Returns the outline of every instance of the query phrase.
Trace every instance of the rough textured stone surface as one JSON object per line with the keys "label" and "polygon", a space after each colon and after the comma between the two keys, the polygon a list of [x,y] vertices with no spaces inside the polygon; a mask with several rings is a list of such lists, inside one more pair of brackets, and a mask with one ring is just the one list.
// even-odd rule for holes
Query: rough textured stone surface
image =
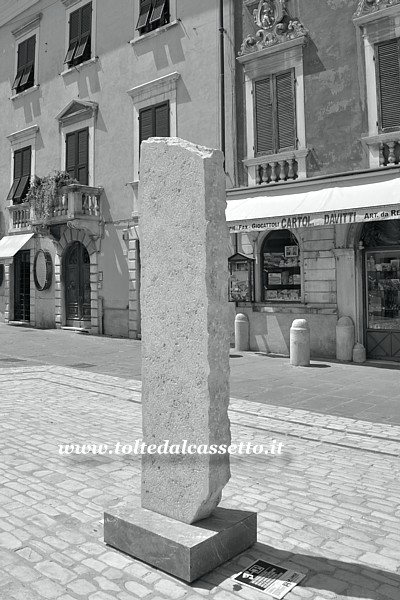
{"label": "rough textured stone surface", "polygon": [[[228,231],[225,219],[225,181],[222,152],[200,147],[176,138],[154,138],[142,144],[140,178],[140,232],[142,269],[141,290],[142,323],[143,429],[146,444],[162,444],[166,439],[175,445],[185,440],[190,444],[230,444],[230,429],[227,411],[229,396],[229,331],[227,298],[228,272]],[[229,454],[178,455],[144,455],[142,465],[142,506],[186,523],[191,523],[209,516],[220,500],[222,489],[230,478]]]}
{"label": "rough textured stone surface", "polygon": [[257,513],[223,508],[216,508],[211,517],[200,521],[193,525],[179,522],[170,518],[145,509],[120,507],[113,509],[112,515],[106,512],[104,522],[104,538],[106,543],[139,559],[190,583],[219,566],[254,544],[257,538]]}

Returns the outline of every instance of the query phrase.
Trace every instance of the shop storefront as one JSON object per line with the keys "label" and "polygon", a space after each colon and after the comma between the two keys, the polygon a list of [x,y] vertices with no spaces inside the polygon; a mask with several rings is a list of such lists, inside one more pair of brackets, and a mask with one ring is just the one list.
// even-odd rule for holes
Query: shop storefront
{"label": "shop storefront", "polygon": [[377,180],[368,176],[357,180],[342,176],[334,187],[308,181],[304,185],[278,186],[273,190],[252,189],[256,194],[249,196],[249,190],[236,190],[228,194],[227,220],[232,236],[232,247],[243,257],[253,259],[253,277],[248,286],[255,291],[253,301],[242,301],[236,297],[236,313],[246,313],[250,327],[250,346],[252,350],[288,355],[290,326],[294,319],[305,318],[309,322],[311,333],[311,351],[314,356],[332,358],[336,357],[336,325],[340,317],[347,316],[352,319],[355,329],[355,341],[365,346],[368,359],[400,361],[400,183],[398,177]]}
{"label": "shop storefront", "polygon": [[400,221],[373,222],[363,227],[361,238],[365,254],[364,266],[365,270],[365,333],[367,354],[368,358],[400,361]]}

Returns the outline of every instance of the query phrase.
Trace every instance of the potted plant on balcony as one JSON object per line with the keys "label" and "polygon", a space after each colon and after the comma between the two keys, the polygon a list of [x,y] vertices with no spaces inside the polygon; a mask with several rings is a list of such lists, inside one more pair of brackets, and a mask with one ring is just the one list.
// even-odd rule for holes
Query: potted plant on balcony
{"label": "potted plant on balcony", "polygon": [[79,183],[76,179],[70,177],[67,172],[59,171],[55,171],[54,173],[40,178],[36,176],[31,184],[26,197],[26,202],[30,204],[31,210],[31,219],[45,226],[54,213],[54,209],[58,206],[62,188],[69,185]]}

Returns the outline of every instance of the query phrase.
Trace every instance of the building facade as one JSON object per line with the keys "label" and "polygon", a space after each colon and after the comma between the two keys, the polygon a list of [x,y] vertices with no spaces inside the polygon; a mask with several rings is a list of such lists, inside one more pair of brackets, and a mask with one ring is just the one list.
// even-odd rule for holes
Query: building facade
{"label": "building facade", "polygon": [[[10,323],[27,323],[37,328],[72,327],[93,333],[136,338],[140,335],[140,250],[138,216],[140,210],[138,196],[140,142],[151,136],[177,136],[205,146],[221,147],[221,94],[219,8],[215,0],[117,0],[60,0],[50,3],[43,0],[4,0],[0,9],[0,101],[2,106],[0,121],[0,320]],[[234,188],[236,179],[236,145],[232,138],[234,128],[229,127],[225,133],[227,185]],[[236,49],[234,36],[225,35],[223,48],[226,64],[235,64]],[[227,0],[222,3],[227,31],[234,31],[234,6]],[[224,75],[226,87],[234,91],[235,69],[227,70]],[[234,93],[225,98],[226,115],[233,115]]]}
{"label": "building facade", "polygon": [[400,1],[356,0],[320,2],[316,11],[314,0],[243,0],[242,45],[237,58],[237,70],[243,74],[237,90],[238,171],[239,186],[228,191],[227,217],[232,233],[232,253],[236,254],[230,287],[231,299],[236,302],[236,312],[246,314],[249,321],[251,350],[288,354],[290,326],[294,319],[305,318],[310,325],[312,355],[324,357],[336,357],[336,328],[340,317],[351,317],[355,331],[355,342],[362,345],[370,359],[400,360],[400,210],[399,202],[400,126]]}

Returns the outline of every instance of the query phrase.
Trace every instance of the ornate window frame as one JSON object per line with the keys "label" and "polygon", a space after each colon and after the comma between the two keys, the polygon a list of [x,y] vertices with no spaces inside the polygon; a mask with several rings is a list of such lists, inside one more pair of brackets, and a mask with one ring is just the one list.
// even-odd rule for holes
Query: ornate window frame
{"label": "ornate window frame", "polygon": [[56,117],[60,124],[61,140],[61,163],[60,170],[65,172],[66,166],[66,135],[80,129],[88,128],[89,135],[88,144],[88,151],[89,155],[88,166],[89,170],[88,185],[94,188],[95,162],[95,129],[98,106],[96,102],[77,99],[71,101]]}
{"label": "ornate window frame", "polygon": [[377,87],[377,83],[375,63],[375,45],[379,43],[400,37],[400,0],[359,0],[356,12],[353,17],[353,22],[362,41],[360,45],[363,53],[364,76],[366,88],[366,98],[368,125],[368,134],[360,139],[368,152],[369,164],[370,168],[377,168],[385,165],[383,152],[386,145],[393,149],[394,145],[400,142],[400,132],[379,133],[379,121]]}
{"label": "ornate window frame", "polygon": [[[248,169],[249,187],[266,182],[266,178],[259,177],[260,167],[264,170],[274,170],[277,164],[283,165],[288,164],[288,179],[293,177],[293,164],[297,162],[297,178],[306,178],[306,159],[308,152],[306,144],[303,48],[307,40],[307,32],[297,19],[290,20],[286,7],[286,0],[270,0],[269,4],[260,0],[258,7],[254,12],[254,19],[258,30],[255,36],[248,35],[244,40],[237,61],[243,65],[245,78],[246,125],[247,155],[243,162]],[[255,80],[289,70],[293,70],[295,79],[295,101],[297,140],[297,149],[264,156],[255,156],[254,113],[253,92]],[[279,179],[271,179],[275,182]]]}
{"label": "ornate window frame", "polygon": [[133,99],[133,167],[134,179],[133,184],[137,184],[139,180],[139,112],[143,108],[169,101],[170,117],[170,137],[177,137],[177,83],[180,77],[180,73],[174,72],[170,74],[141,85],[134,87],[127,91],[128,95]]}
{"label": "ornate window frame", "polygon": [[35,47],[34,70],[34,84],[29,88],[21,92],[16,92],[16,90],[12,90],[11,101],[33,92],[39,88],[39,58],[40,36],[39,38],[40,30],[40,22],[42,17],[42,13],[39,13],[36,15],[23,25],[12,31],[12,34],[16,41],[15,46],[14,69],[14,73],[13,77],[15,78],[18,66],[18,51],[19,45],[31,37],[35,37]]}

